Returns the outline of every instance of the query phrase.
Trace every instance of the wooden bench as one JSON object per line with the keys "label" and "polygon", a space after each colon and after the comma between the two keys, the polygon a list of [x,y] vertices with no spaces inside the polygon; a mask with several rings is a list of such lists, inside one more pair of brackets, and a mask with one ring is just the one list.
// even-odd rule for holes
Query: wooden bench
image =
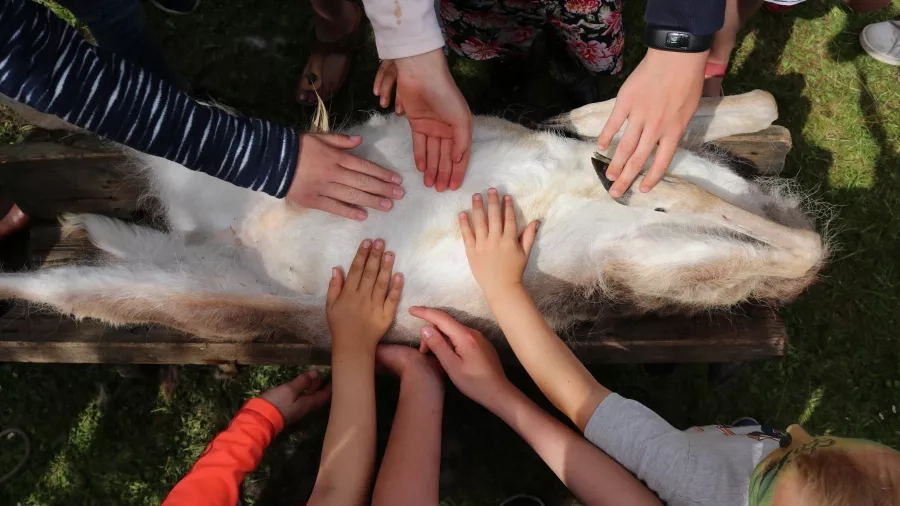
{"label": "wooden bench", "polygon": [[[13,198],[35,222],[16,244],[4,244],[4,264],[32,268],[47,268],[66,264],[91,252],[92,245],[74,240],[61,240],[56,218],[62,212],[89,212],[129,219],[146,219],[140,197],[140,182],[129,169],[128,160],[99,140],[85,135],[39,133],[22,144],[0,147],[0,191]],[[299,336],[281,336],[275,339],[245,343],[213,343],[158,327],[111,328],[94,321],[77,322],[68,317],[41,311],[15,304],[0,306],[0,362],[190,364],[295,364],[328,363],[328,351],[311,346]],[[767,307],[747,306],[722,314],[707,314],[695,317],[649,317],[603,321],[575,328],[567,339],[585,362],[647,363],[734,362],[783,356],[788,336],[777,312]],[[733,156],[755,166],[760,172],[771,175],[780,173],[791,144],[789,132],[780,126],[756,134],[732,137],[716,143]]]}

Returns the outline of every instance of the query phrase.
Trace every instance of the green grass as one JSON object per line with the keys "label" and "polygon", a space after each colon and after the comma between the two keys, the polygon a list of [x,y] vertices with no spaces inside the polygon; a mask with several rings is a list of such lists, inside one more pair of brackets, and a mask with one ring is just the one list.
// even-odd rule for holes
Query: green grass
{"label": "green grass", "polygon": [[[786,358],[753,364],[733,382],[718,388],[709,387],[705,366],[684,366],[668,377],[650,376],[637,366],[594,367],[595,374],[609,386],[656,409],[678,427],[727,421],[749,414],[780,428],[800,420],[810,431],[871,438],[900,448],[900,128],[900,75],[896,69],[871,60],[858,47],[857,34],[867,23],[897,15],[898,9],[872,16],[848,13],[839,2],[812,1],[788,15],[759,14],[745,33],[725,86],[729,95],[759,88],[773,92],[780,106],[780,123],[792,131],[794,144],[784,173],[839,211],[832,225],[837,249],[821,280],[783,312],[791,338]],[[175,397],[167,402],[154,382],[121,379],[110,367],[10,364],[0,366],[0,427],[20,426],[32,436],[33,457],[24,471],[0,489],[0,505],[157,505],[244,399],[293,375],[295,368],[244,368],[233,382],[216,381],[210,367],[184,367]],[[299,126],[309,123],[309,113],[292,102],[310,21],[304,1],[206,0],[198,12],[188,17],[166,17],[147,9],[172,61],[196,84],[211,89],[220,100],[245,112]],[[442,495],[448,505],[492,505],[507,494],[536,492],[551,503],[567,496],[562,486],[519,439],[482,409],[451,392],[446,405]],[[558,93],[533,66],[506,72],[502,66],[454,62],[454,73],[476,112],[503,112],[510,116],[539,115],[559,108]],[[247,481],[247,492],[259,504],[296,504],[312,486],[325,420],[320,414],[274,443],[259,471]],[[370,46],[358,58],[345,92],[330,106],[336,119],[356,118],[377,106],[369,88],[378,62]],[[630,68],[640,60],[640,6],[627,5]],[[386,439],[395,388],[389,381],[379,386],[381,443]],[[19,448],[14,441],[0,443],[0,474],[14,464]],[[0,118],[0,142],[15,142],[26,134],[20,127]],[[237,39],[252,35],[262,36],[271,44],[264,50],[251,49]],[[519,371],[510,372],[532,394],[536,390]],[[611,79],[607,88],[615,91],[621,80]]]}

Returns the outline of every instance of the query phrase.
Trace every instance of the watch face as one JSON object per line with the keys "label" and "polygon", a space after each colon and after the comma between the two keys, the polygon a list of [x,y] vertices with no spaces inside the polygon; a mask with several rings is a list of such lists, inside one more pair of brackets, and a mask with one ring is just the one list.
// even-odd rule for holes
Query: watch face
{"label": "watch face", "polygon": [[683,49],[688,47],[690,39],[690,35],[686,33],[680,32],[667,32],[665,43],[667,47],[675,49]]}

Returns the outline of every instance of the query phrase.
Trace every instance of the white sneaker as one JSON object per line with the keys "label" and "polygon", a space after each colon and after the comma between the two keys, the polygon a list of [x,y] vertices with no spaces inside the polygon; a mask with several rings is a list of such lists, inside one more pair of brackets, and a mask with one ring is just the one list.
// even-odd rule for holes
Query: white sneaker
{"label": "white sneaker", "polygon": [[871,56],[878,61],[895,66],[900,66],[900,21],[885,21],[878,23],[870,24],[863,29],[860,35],[860,42],[864,50]]}

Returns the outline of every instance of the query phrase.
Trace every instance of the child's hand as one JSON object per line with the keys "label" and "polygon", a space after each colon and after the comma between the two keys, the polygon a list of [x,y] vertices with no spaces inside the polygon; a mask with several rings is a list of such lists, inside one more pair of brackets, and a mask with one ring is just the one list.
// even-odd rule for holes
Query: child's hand
{"label": "child's hand", "polygon": [[[420,351],[426,352],[430,349],[435,355],[451,380],[461,392],[474,401],[490,409],[507,396],[509,391],[514,388],[505,375],[499,358],[494,348],[481,333],[461,324],[444,312],[429,308],[415,307],[410,309],[410,314],[427,321],[436,327],[427,326],[422,329]],[[451,344],[447,342],[441,332],[448,336]]]}
{"label": "child's hand", "polygon": [[421,386],[436,388],[443,392],[443,372],[439,363],[434,357],[430,357],[415,349],[405,345],[381,344],[376,351],[376,365],[405,381],[412,381]]}
{"label": "child's hand", "polygon": [[[391,102],[391,96],[393,95],[398,73],[395,61],[389,59],[382,61],[376,74],[373,89],[374,95],[380,97],[379,104],[383,109],[388,107]],[[398,94],[395,101],[395,113],[402,116],[405,112]]]}
{"label": "child's hand", "polygon": [[521,283],[531,249],[536,236],[538,222],[534,221],[527,226],[520,239],[518,235],[518,226],[511,196],[505,195],[502,212],[497,190],[491,187],[488,191],[488,208],[485,214],[481,193],[473,195],[473,207],[471,220],[466,212],[460,214],[459,219],[469,264],[474,276],[486,295],[500,291]]}
{"label": "child's hand", "polygon": [[335,351],[341,351],[359,349],[374,352],[377,344],[387,331],[395,317],[401,294],[403,279],[401,274],[395,274],[391,284],[391,275],[394,258],[394,253],[384,251],[384,242],[380,239],[373,242],[367,239],[362,242],[352,263],[345,281],[340,269],[334,267],[327,294],[326,312],[328,324],[332,334],[332,344]]}
{"label": "child's hand", "polygon": [[263,393],[260,397],[275,406],[283,416],[285,426],[297,422],[310,412],[323,406],[329,399],[331,395],[331,384],[321,388],[321,381],[320,372],[316,370],[310,370],[287,383],[272,388]]}

